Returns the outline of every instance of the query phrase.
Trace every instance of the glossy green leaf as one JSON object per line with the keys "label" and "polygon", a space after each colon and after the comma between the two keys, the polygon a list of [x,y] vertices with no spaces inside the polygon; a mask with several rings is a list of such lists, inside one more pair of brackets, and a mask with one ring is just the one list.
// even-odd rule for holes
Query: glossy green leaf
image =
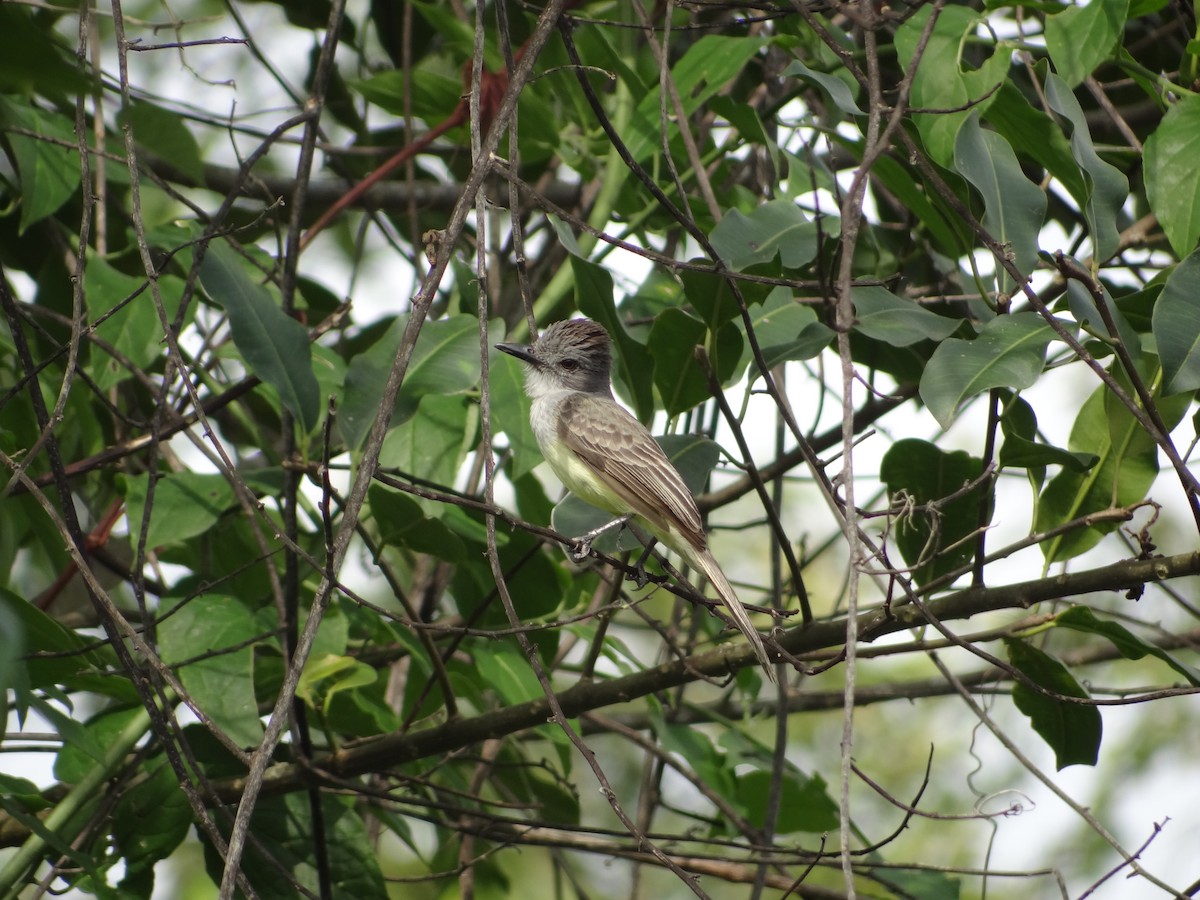
{"label": "glossy green leaf", "polygon": [[[161,352],[163,329],[145,278],[125,275],[102,258],[89,260],[85,274],[85,290],[90,318],[95,321],[113,309],[117,311],[96,328],[96,334],[136,366],[148,369]],[[130,370],[97,347],[93,352],[92,375],[100,389],[108,389],[134,375]],[[174,321],[184,289],[183,280],[166,274],[158,280],[160,294],[169,321]]]}
{"label": "glossy green leaf", "polygon": [[[10,661],[21,660],[20,671],[29,688],[40,688],[65,683],[88,671],[101,671],[116,662],[110,648],[96,646],[92,641],[67,628],[25,598],[0,587],[0,609],[9,625],[3,653],[8,654]],[[7,681],[4,686],[11,687],[13,682]]]}
{"label": "glossy green leaf", "polygon": [[1174,103],[1151,136],[1145,141],[1144,172],[1148,200],[1177,256],[1182,259],[1193,251],[1200,236],[1200,167],[1195,165],[1195,148],[1200,145],[1200,96],[1189,94]]}
{"label": "glossy green leaf", "polygon": [[1087,204],[1089,192],[1083,172],[1072,153],[1071,145],[1056,121],[1039,108],[1035,108],[1020,90],[1011,81],[1005,83],[987,110],[985,118],[1009,143],[1016,152],[1037,162],[1065,187],[1075,201],[1081,205]]}
{"label": "glossy green leaf", "polygon": [[126,872],[121,885],[123,891],[130,892],[133,885],[145,878],[153,879],[153,867],[161,860],[170,856],[187,835],[193,823],[193,814],[173,769],[162,756],[155,756],[142,765],[143,778],[136,780],[122,793],[112,820],[112,837],[118,851],[125,861]]}
{"label": "glossy green leaf", "polygon": [[[982,461],[962,451],[947,452],[928,442],[911,438],[898,441],[884,454],[879,474],[893,503],[927,507],[902,512],[894,530],[895,541],[905,562],[913,569],[914,579],[923,584],[964,565],[974,553],[974,542],[964,539],[990,520],[990,512],[980,521],[981,494],[978,487],[964,493],[963,488],[978,478],[982,471]],[[937,504],[935,509],[928,508],[928,504]],[[945,499],[957,493],[953,501]]]}
{"label": "glossy green leaf", "polygon": [[[1001,41],[979,69],[967,69],[962,59],[964,41],[976,34],[981,22],[981,15],[970,7],[950,5],[937,11],[938,17],[912,82],[911,103],[912,107],[939,110],[935,113],[919,113],[914,116],[922,138],[934,160],[948,168],[953,158],[957,132],[972,110],[984,111],[1005,79],[1010,63],[1009,47]],[[915,56],[928,19],[936,11],[930,5],[920,8],[896,30],[895,44],[899,62],[908,70]]]}
{"label": "glossy green leaf", "polygon": [[[156,480],[152,501],[152,514],[146,538],[146,548],[152,550],[166,544],[182,542],[208,531],[227,510],[234,506],[236,497],[233,487],[223,475],[180,472],[163,475]],[[126,516],[135,542],[140,534],[147,501],[149,475],[125,477]]]}
{"label": "glossy green leaf", "polygon": [[708,735],[696,728],[669,724],[656,715],[654,733],[664,750],[675,755],[711,790],[717,795],[728,800],[734,800],[738,786],[732,764],[728,757],[718,749]]}
{"label": "glossy green leaf", "polygon": [[[686,115],[690,115],[734,77],[767,43],[762,37],[706,34],[692,44],[672,68],[671,75]],[[653,86],[639,101],[634,116],[634,136],[627,141],[629,151],[639,162],[662,147],[660,107],[662,101],[659,80],[655,79]],[[670,121],[675,119],[675,110],[671,107]]]}
{"label": "glossy green leaf", "polygon": [[312,365],[312,353],[306,329],[278,306],[267,289],[250,278],[237,254],[225,244],[214,241],[209,247],[200,270],[201,284],[210,298],[225,309],[228,315],[234,342],[251,371],[276,390],[282,402],[295,417],[304,433],[311,431],[318,422],[321,410],[319,389]]}
{"label": "glossy green leaf", "polygon": [[128,725],[145,713],[139,708],[126,708],[105,711],[97,714],[71,733],[70,740],[66,741],[56,757],[53,770],[55,778],[67,784],[76,784],[83,780],[96,765],[104,762],[105,750]]}
{"label": "glossy green leaf", "polygon": [[326,717],[334,697],[343,692],[350,691],[377,682],[378,674],[373,667],[351,657],[326,653],[311,655],[301,675],[296,692],[298,696],[313,708],[321,711]]}
{"label": "glossy green leaf", "polygon": [[1073,5],[1045,19],[1045,40],[1047,49],[1058,73],[1070,88],[1078,86],[1103,62],[1110,57],[1123,32],[1129,7],[1129,0],[1092,0],[1085,5]]}
{"label": "glossy green leaf", "polygon": [[1037,419],[1032,407],[1021,397],[1012,397],[1006,404],[1000,423],[1004,439],[999,452],[999,464],[1003,467],[1033,469],[1057,464],[1082,474],[1099,461],[1094,453],[1074,452],[1057,447],[1038,440]]}
{"label": "glossy green leaf", "polygon": [[[777,834],[829,832],[837,828],[838,806],[829,793],[827,782],[818,775],[807,776],[787,771],[781,781],[781,800],[775,825]],[[767,770],[756,769],[739,776],[737,780],[737,790],[740,801],[751,823],[763,828],[765,823],[766,801],[770,793],[772,776]]]}
{"label": "glossy green leaf", "polygon": [[[761,304],[750,308],[752,327],[767,367],[772,367],[789,360],[809,359],[821,352],[834,339],[834,332],[818,319],[812,304],[797,302],[787,288],[780,286],[772,290]],[[753,363],[753,351],[747,339],[736,371],[740,373],[745,367]]]}
{"label": "glossy green leaf", "polygon": [[1036,313],[1029,312],[997,317],[988,322],[974,340],[952,338],[942,342],[931,357],[920,382],[920,396],[943,428],[948,428],[956,416],[959,407],[965,400],[996,387],[1006,387],[1021,390],[1032,386],[1042,372],[1046,347],[1054,336],[1048,325]]}
{"label": "glossy green leaf", "polygon": [[[654,362],[654,378],[665,412],[672,417],[692,409],[712,396],[707,378],[695,355],[695,348],[707,344],[707,328],[701,323],[679,309],[669,309],[660,314],[651,330],[648,346]],[[743,348],[740,330],[728,323],[719,329],[715,346],[708,346],[709,357],[718,381],[723,382],[729,377],[741,357]]]}
{"label": "glossy green leaf", "polygon": [[1164,662],[1194,686],[1200,686],[1200,670],[1181,662],[1165,650],[1140,638],[1118,622],[1099,618],[1088,606],[1074,606],[1055,617],[1055,625],[1077,631],[1101,636],[1108,640],[1126,659],[1137,660],[1151,656]]}
{"label": "glossy green leaf", "polygon": [[924,900],[959,900],[962,896],[962,884],[960,880],[942,872],[919,869],[907,869],[891,866],[885,868],[870,869],[872,880],[893,890],[894,896],[920,898]]}
{"label": "glossy green leaf", "polygon": [[[983,226],[992,237],[1004,244],[1011,253],[1014,264],[1023,275],[1031,274],[1038,261],[1037,237],[1044,222],[1047,202],[1044,192],[1025,177],[1013,149],[1001,135],[980,128],[978,113],[972,112],[963,123],[956,137],[954,162],[955,168],[978,191],[984,202]],[[1001,270],[999,281],[1005,291],[1010,292],[1015,288],[1010,277]]]}
{"label": "glossy green leaf", "polygon": [[[9,132],[6,137],[12,148],[21,188],[20,233],[24,233],[30,226],[55,213],[80,187],[80,169],[78,154],[68,148],[76,145],[73,124],[64,116],[26,104],[18,104],[0,96],[0,128]],[[11,132],[15,128],[34,135]]]}
{"label": "glossy green leaf", "polygon": [[1196,250],[1177,265],[1168,277],[1153,310],[1152,327],[1166,382],[1165,393],[1170,394],[1200,389],[1200,250]]}
{"label": "glossy green leaf", "polygon": [[527,658],[511,643],[497,642],[485,647],[480,647],[474,658],[473,662],[481,677],[481,683],[496,693],[505,705],[514,705],[543,696],[543,691]]}
{"label": "glossy green leaf", "polygon": [[[1068,305],[1077,322],[1086,330],[1107,343],[1114,339],[1091,291],[1078,281],[1073,279],[1067,282]],[[1141,346],[1140,336],[1132,327],[1105,286],[1101,284],[1102,295],[1110,317],[1116,327],[1116,336],[1131,353],[1135,357],[1140,354]]]}
{"label": "glossy green leaf", "polygon": [[[1035,531],[1043,531],[1085,515],[1117,506],[1126,506],[1144,500],[1159,471],[1157,445],[1127,409],[1101,385],[1086,401],[1075,420],[1069,442],[1070,450],[1097,454],[1100,462],[1086,472],[1064,470],[1049,483],[1040,498],[1035,523]],[[1095,546],[1103,536],[1118,527],[1116,523],[1102,523],[1074,530],[1041,544],[1047,562],[1063,561],[1078,555]],[[1179,421],[1187,407],[1188,395],[1179,395],[1157,403],[1168,429]]]}
{"label": "glossy green leaf", "polygon": [[959,321],[935,313],[910,300],[897,296],[882,286],[853,287],[851,293],[855,311],[855,330],[873,339],[895,346],[908,346],[924,340],[939,341],[948,337],[960,327]]}
{"label": "glossy green leaf", "polygon": [[859,85],[853,81],[849,82],[835,75],[815,71],[798,60],[794,60],[782,74],[782,77],[797,77],[822,89],[839,109],[850,115],[866,115],[853,99]]}
{"label": "glossy green leaf", "polygon": [[[444,319],[424,322],[418,335],[390,421],[392,428],[410,421],[426,396],[460,394],[472,389],[478,384],[480,368],[479,327],[475,316],[454,315]],[[385,334],[366,351],[355,356],[348,366],[345,379],[345,395],[339,409],[338,426],[347,443],[354,448],[360,447],[370,431],[381,400],[386,382],[399,350],[408,322],[407,315],[396,318]]]}
{"label": "glossy green leaf", "polygon": [[36,90],[51,97],[61,93],[87,93],[92,87],[91,79],[82,69],[78,58],[53,29],[44,27],[44,19],[40,22],[42,10],[13,3],[1,3],[0,8],[0,90],[17,95],[26,95]]}
{"label": "glossy green leaf", "polygon": [[915,179],[913,173],[895,160],[885,155],[876,160],[872,172],[903,205],[907,212],[916,218],[928,233],[928,238],[947,256],[954,258],[965,252],[972,244],[973,237],[961,221],[951,214],[937,195],[919,180]]}
{"label": "glossy green leaf", "polygon": [[447,396],[427,395],[422,401],[417,413],[404,427],[394,428],[385,438],[380,454],[380,466],[385,470],[392,470],[437,484],[453,485],[467,453],[477,439],[478,407],[465,397],[454,395]]}
{"label": "glossy green leaf", "polygon": [[132,105],[121,110],[118,115],[118,125],[131,127],[134,137],[138,144],[148,149],[163,162],[168,164],[202,184],[204,179],[204,164],[198,143],[182,117],[148,101],[136,100]]}
{"label": "glossy green leaf", "polygon": [[406,548],[414,552],[429,554],[449,562],[462,561],[465,551],[462,540],[439,519],[426,516],[422,507],[415,498],[381,484],[374,484],[369,488],[368,497],[371,513],[379,530],[380,539],[387,545]]}
{"label": "glossy green leaf", "polygon": [[1048,105],[1069,124],[1071,154],[1078,165],[1086,186],[1083,208],[1093,246],[1093,257],[1101,260],[1109,258],[1117,250],[1120,238],[1119,226],[1122,210],[1129,193],[1128,180],[1122,172],[1102,159],[1095,150],[1084,113],[1077,100],[1064,82],[1052,73],[1046,73],[1045,90]]}
{"label": "glossy green leaf", "polygon": [[[1040,693],[1020,681],[1014,681],[1013,700],[1018,709],[1028,717],[1034,729],[1055,752],[1058,770],[1076,764],[1096,765],[1103,730],[1100,712],[1095,706],[1073,703]],[[1085,698],[1089,696],[1062,662],[1023,640],[1007,638],[1004,640],[1010,663],[1031,681],[1043,688],[1066,697]]]}
{"label": "glossy green leaf", "polygon": [[[358,900],[387,900],[388,894],[371,838],[357,810],[346,798],[321,794],[321,828],[314,826],[308,795],[303,791],[277,797],[262,797],[256,804],[250,826],[255,839],[247,844],[242,869],[261,900],[294,900],[300,887],[306,895],[320,895],[317,870],[312,861],[313,845],[319,841],[324,843],[330,863],[333,897],[354,897]],[[225,862],[207,840],[204,845],[206,870],[215,883],[220,883]]]}
{"label": "glossy green leaf", "polygon": [[747,215],[731,208],[710,234],[712,244],[721,259],[734,271],[742,271],[754,265],[771,261],[778,255],[784,267],[790,269],[799,269],[813,260],[817,252],[818,228],[793,201],[785,200],[769,201],[757,207]]}
{"label": "glossy green leaf", "polygon": [[192,698],[239,747],[250,748],[258,744],[263,732],[254,691],[254,648],[246,643],[247,636],[256,633],[256,623],[250,610],[236,598],[214,594],[204,594],[179,602],[158,625],[158,637],[160,654],[164,662],[177,668],[181,681]]}

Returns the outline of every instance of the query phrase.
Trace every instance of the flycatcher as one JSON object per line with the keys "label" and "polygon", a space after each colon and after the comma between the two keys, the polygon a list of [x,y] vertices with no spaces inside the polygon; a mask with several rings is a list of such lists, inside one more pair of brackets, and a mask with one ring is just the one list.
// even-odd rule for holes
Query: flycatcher
{"label": "flycatcher", "polygon": [[771,680],[775,679],[761,637],[707,545],[707,538],[695,501],[683,480],[647,429],[613,398],[610,381],[611,359],[609,336],[603,327],[590,319],[563,320],[548,327],[533,345],[497,344],[498,349],[526,363],[526,392],[532,400],[530,423],[544,457],[564,485],[587,503],[618,516],[632,514],[635,521],[708,578]]}

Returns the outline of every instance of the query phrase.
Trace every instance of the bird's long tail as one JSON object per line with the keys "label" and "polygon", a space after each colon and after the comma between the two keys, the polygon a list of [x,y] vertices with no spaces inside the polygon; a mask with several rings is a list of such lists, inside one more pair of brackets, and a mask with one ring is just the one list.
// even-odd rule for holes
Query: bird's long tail
{"label": "bird's long tail", "polygon": [[706,549],[700,550],[687,546],[685,555],[692,566],[702,571],[711,583],[725,605],[738,629],[746,636],[769,679],[774,683],[775,677],[771,662],[765,650],[761,636],[752,623],[742,603],[710,551]]}

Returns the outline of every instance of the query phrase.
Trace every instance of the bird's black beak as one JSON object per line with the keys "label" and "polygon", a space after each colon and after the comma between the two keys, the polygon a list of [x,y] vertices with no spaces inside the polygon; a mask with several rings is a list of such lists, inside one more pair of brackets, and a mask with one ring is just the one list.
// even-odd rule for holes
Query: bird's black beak
{"label": "bird's black beak", "polygon": [[536,367],[540,367],[541,363],[534,355],[532,346],[528,345],[505,343],[499,343],[495,345],[496,349],[515,357],[520,360],[528,364]]}

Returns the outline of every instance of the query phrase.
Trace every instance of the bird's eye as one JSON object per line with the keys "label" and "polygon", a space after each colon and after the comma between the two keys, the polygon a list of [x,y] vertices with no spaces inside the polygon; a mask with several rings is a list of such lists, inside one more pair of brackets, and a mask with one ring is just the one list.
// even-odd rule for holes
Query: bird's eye
{"label": "bird's eye", "polygon": [[574,371],[578,369],[580,364],[578,360],[571,358],[561,360],[560,365],[562,369],[569,371]]}

